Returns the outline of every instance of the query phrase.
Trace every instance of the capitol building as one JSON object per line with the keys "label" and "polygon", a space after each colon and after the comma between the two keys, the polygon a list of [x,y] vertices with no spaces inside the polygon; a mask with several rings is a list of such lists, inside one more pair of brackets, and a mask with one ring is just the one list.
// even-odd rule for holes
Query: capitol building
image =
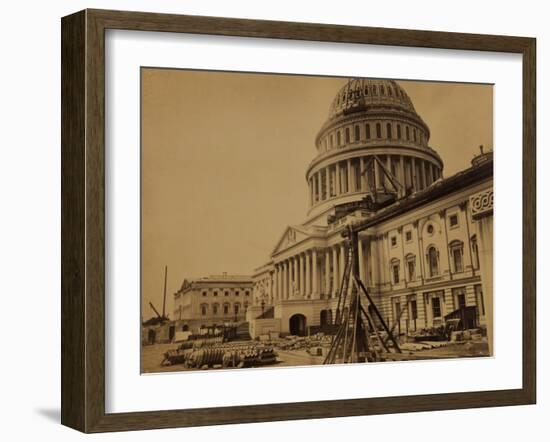
{"label": "capitol building", "polygon": [[401,333],[441,325],[449,314],[467,308],[476,313],[471,325],[485,327],[492,316],[492,274],[493,164],[492,153],[481,150],[469,168],[447,177],[444,172],[444,164],[436,148],[430,146],[430,128],[418,113],[403,87],[391,80],[352,79],[336,93],[327,116],[314,141],[317,153],[306,169],[304,185],[308,186],[308,206],[304,208],[304,221],[298,225],[281,226],[281,235],[263,264],[253,271],[251,303],[245,313],[252,337],[272,332],[301,335],[321,330],[334,322],[338,293],[347,256],[347,243],[341,234],[348,224],[360,225],[358,250],[360,277],[387,322]]}

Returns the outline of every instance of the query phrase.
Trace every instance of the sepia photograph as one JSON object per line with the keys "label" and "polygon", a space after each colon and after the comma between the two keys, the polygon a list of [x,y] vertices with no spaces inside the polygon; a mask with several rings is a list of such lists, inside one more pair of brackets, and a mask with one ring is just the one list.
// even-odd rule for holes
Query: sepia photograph
{"label": "sepia photograph", "polygon": [[493,357],[493,85],[377,78],[353,78],[283,74],[194,70],[141,67],[141,369],[141,373],[301,366]]}

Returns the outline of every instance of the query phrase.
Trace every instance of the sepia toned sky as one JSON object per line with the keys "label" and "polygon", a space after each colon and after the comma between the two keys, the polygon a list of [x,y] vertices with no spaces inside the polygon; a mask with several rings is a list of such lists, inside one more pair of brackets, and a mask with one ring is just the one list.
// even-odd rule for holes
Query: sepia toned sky
{"label": "sepia toned sky", "polygon": [[[183,279],[224,273],[249,274],[266,261],[286,226],[303,222],[308,208],[308,194],[304,171],[316,153],[313,139],[327,117],[331,102],[346,78],[215,72],[142,68],[142,303],[144,320],[154,314],[148,306],[150,300],[161,310],[164,279],[164,265],[168,265],[167,314],[172,315],[172,295],[181,285]],[[444,162],[444,177],[468,167],[480,144],[492,148],[493,88],[489,85],[399,81],[411,98],[417,111],[431,129],[430,146],[437,150]]]}

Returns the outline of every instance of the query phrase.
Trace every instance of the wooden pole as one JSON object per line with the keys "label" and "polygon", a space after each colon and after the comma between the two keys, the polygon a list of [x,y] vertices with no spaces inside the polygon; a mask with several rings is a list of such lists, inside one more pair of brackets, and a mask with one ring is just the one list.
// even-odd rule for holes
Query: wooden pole
{"label": "wooden pole", "polygon": [[166,297],[167,281],[167,265],[165,265],[164,285],[164,289],[163,306],[163,310],[162,317],[165,318]]}

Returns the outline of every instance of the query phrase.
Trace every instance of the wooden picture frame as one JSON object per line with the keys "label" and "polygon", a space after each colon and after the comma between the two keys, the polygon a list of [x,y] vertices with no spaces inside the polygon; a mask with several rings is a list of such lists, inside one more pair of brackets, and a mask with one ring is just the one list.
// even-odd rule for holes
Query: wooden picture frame
{"label": "wooden picture frame", "polygon": [[[62,340],[62,424],[84,432],[100,432],[347,416],[531,404],[536,401],[536,138],[536,42],[533,38],[300,23],[99,10],[84,10],[62,19]],[[230,407],[106,414],[105,407],[105,215],[105,34],[106,29],[115,29],[315,41],[500,52],[523,54],[523,330],[523,385],[519,389],[339,400]]]}

